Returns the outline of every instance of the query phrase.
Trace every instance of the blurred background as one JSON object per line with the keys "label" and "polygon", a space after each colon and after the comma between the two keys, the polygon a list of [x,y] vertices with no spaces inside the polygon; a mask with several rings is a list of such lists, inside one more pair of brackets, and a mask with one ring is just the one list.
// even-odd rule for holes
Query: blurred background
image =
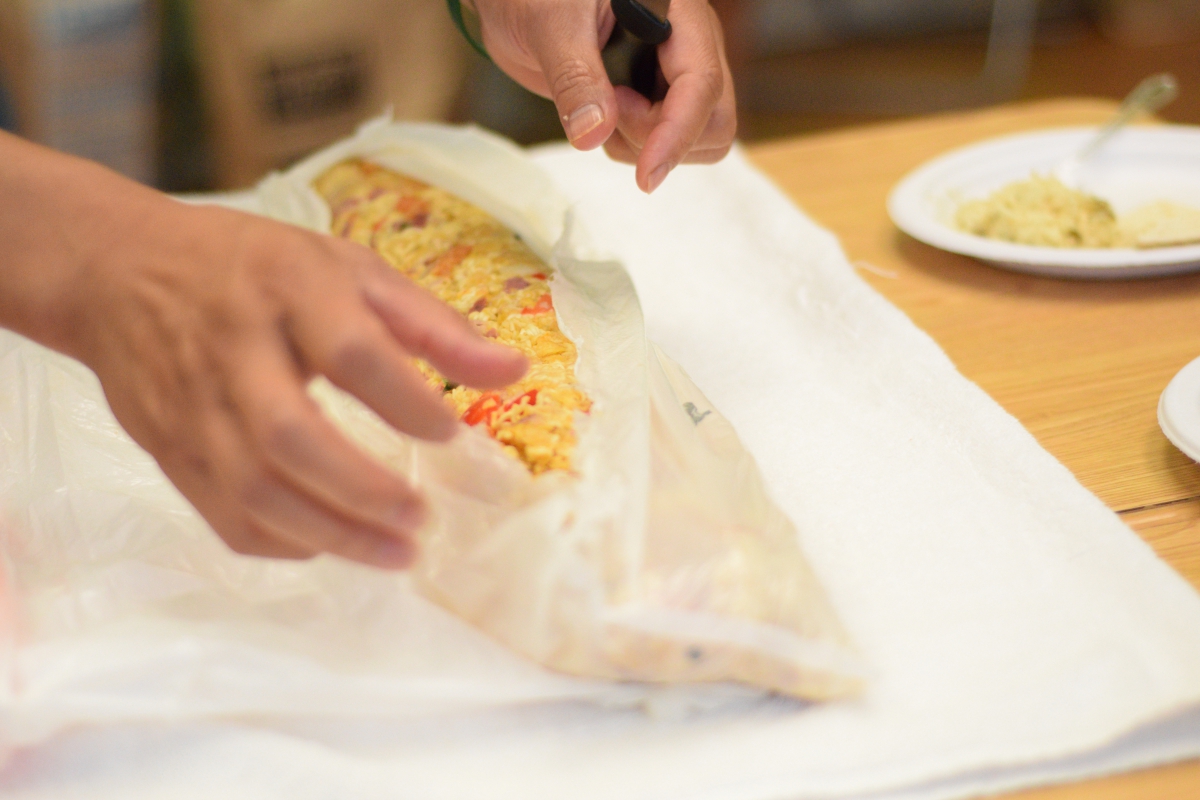
{"label": "blurred background", "polygon": [[[527,144],[563,138],[552,104],[522,90],[461,40],[441,0],[0,0],[0,127],[103,162],[142,181],[176,193],[246,187],[268,172],[352,131],[359,123],[391,107],[398,118],[475,122]],[[1120,98],[1145,76],[1168,70],[1177,75],[1182,93],[1160,116],[1175,122],[1200,124],[1200,0],[712,0],[726,27],[738,91],[741,139],[752,141],[929,113],[1046,97],[1081,96]]]}

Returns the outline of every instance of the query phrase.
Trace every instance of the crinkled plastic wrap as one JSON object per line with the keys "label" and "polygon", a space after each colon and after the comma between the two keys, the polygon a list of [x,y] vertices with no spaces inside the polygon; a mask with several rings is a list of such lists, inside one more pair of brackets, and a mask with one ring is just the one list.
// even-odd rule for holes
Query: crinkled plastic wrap
{"label": "crinkled plastic wrap", "polygon": [[511,145],[478,132],[377,124],[267,183],[262,191],[269,214],[328,232],[331,213],[310,187],[317,175],[349,156],[359,156],[446,189],[479,206],[518,232],[556,271],[551,289],[561,328],[578,347],[577,377],[596,405],[589,416],[580,415],[576,475],[550,474],[535,477],[487,437],[470,428],[448,446],[422,444],[391,431],[353,400],[326,384],[314,387],[314,394],[352,437],[427,492],[437,517],[422,535],[420,558],[413,572],[418,591],[510,647],[554,669],[581,676],[667,682],[735,680],[801,697],[825,698],[850,692],[858,684],[844,636],[798,546],[794,529],[765,493],[757,468],[732,429],[679,368],[648,342],[632,282],[619,263],[581,260],[573,246],[567,212],[548,178]]}
{"label": "crinkled plastic wrap", "polygon": [[318,380],[311,392],[349,436],[426,491],[434,514],[421,535],[421,556],[409,575],[395,575],[325,556],[299,563],[247,558],[231,553],[113,419],[95,377],[82,365],[0,330],[0,500],[4,520],[0,533],[0,744],[31,742],[78,723],[236,715],[419,715],[571,699],[611,703],[643,702],[654,690],[643,683],[734,681],[810,699],[853,693],[861,683],[858,662],[797,544],[794,529],[765,493],[757,468],[732,429],[675,364],[647,342],[633,285],[619,263],[583,259],[587,246],[549,180],[513,146],[476,130],[378,122],[259,187],[261,207],[277,218],[327,231],[330,212],[308,184],[320,171],[349,156],[361,156],[442,187],[488,211],[514,230],[557,270],[550,286],[561,327],[578,347],[577,377],[594,402],[592,414],[579,417],[575,473],[534,476],[486,435],[466,427],[449,445],[428,444],[397,434],[355,400]]}

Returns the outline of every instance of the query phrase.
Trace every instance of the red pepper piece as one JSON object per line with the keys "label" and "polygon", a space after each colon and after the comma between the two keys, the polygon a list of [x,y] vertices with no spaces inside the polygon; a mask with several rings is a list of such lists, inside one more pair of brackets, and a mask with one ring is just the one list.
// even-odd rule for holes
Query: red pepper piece
{"label": "red pepper piece", "polygon": [[503,410],[507,411],[527,400],[528,405],[535,405],[537,401],[538,389],[532,389],[515,398],[503,406]]}
{"label": "red pepper piece", "polygon": [[462,416],[462,421],[472,427],[482,422],[487,421],[503,406],[503,401],[500,395],[495,393],[486,393],[474,402]]}
{"label": "red pepper piece", "polygon": [[431,269],[432,273],[438,276],[443,277],[448,276],[472,251],[472,246],[459,244],[452,247],[436,259]]}
{"label": "red pepper piece", "polygon": [[387,220],[386,216],[381,218],[375,222],[371,229],[369,241],[369,245],[373,247],[376,245],[376,241],[382,227]]}
{"label": "red pepper piece", "polygon": [[550,294],[543,294],[533,306],[522,309],[521,313],[524,315],[532,315],[551,312],[553,308],[552,302]]}
{"label": "red pepper piece", "polygon": [[430,210],[429,203],[423,198],[413,195],[405,195],[400,197],[395,206],[396,211],[411,219],[421,215],[428,216]]}
{"label": "red pepper piece", "polygon": [[539,280],[546,280],[547,276],[543,273],[539,272],[535,272],[529,277]]}

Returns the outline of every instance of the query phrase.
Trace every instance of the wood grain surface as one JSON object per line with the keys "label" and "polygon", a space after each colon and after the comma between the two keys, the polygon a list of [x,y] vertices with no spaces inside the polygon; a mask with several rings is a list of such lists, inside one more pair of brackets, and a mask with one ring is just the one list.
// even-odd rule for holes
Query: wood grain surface
{"label": "wood grain surface", "polygon": [[[1200,589],[1200,467],[1167,442],[1156,421],[1159,396],[1176,372],[1200,354],[1200,275],[1106,282],[1042,278],[1007,271],[924,245],[895,229],[884,207],[889,190],[909,171],[950,149],[1013,132],[1101,122],[1115,111],[1115,102],[1085,99],[1065,99],[942,115],[770,142],[748,148],[748,156],[815,220],[835,232],[863,277],[939,343],[962,372],[1022,422],[1031,433],[1193,585]],[[1184,764],[1012,795],[1023,800],[1181,800],[1200,797],[1200,760]]]}

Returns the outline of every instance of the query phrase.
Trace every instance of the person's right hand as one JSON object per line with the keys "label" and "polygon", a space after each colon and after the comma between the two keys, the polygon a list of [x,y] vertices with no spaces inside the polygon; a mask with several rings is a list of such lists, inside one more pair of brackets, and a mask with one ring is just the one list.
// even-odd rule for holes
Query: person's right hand
{"label": "person's right hand", "polygon": [[652,103],[628,87],[612,87],[600,54],[616,23],[609,0],[466,0],[479,15],[484,47],[497,65],[526,89],[554,100],[567,137],[576,148],[589,150],[603,145],[611,158],[636,165],[635,180],[643,192],[653,192],[680,163],[716,163],[732,148],[737,126],[736,103],[721,24],[707,0],[674,0],[669,9],[673,34],[657,51],[663,75],[670,87],[663,101]]}
{"label": "person's right hand", "polygon": [[411,358],[422,357],[453,381],[485,389],[507,385],[521,376],[526,364],[520,353],[479,337],[462,316],[395,272],[366,247],[256,217],[213,207],[190,207],[139,187],[110,198],[125,224],[93,227],[97,256],[76,272],[62,308],[70,332],[53,344],[95,370],[115,415],[131,436],[157,459],[164,472],[228,544],[239,553],[300,559],[325,551],[368,564],[393,568],[407,566],[415,555],[414,533],[426,514],[421,496],[404,480],[359,451],[324,418],[304,388],[318,374],[358,397],[398,430],[429,440],[448,440],[457,429],[453,412],[414,369]]}

